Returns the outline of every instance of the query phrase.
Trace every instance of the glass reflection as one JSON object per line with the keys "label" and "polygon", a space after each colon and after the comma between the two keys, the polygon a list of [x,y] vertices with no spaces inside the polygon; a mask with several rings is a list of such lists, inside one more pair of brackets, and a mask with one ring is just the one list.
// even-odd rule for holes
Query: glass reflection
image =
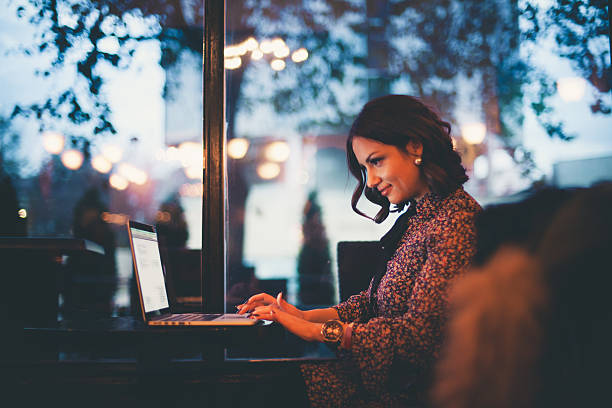
{"label": "glass reflection", "polygon": [[[497,1],[495,7],[483,7],[479,1],[300,1],[227,2],[226,57],[241,58],[241,65],[226,70],[226,112],[228,148],[239,141],[248,141],[248,153],[228,156],[228,292],[234,294],[237,287],[264,285],[267,280],[285,280],[288,301],[308,307],[308,284],[303,265],[311,264],[325,277],[329,266],[332,278],[322,280],[316,289],[326,305],[337,301],[336,248],[339,241],[377,240],[390,225],[372,226],[352,214],[349,204],[353,185],[345,164],[344,144],[348,128],[358,108],[368,100],[387,93],[413,94],[436,108],[453,126],[453,143],[471,177],[465,188],[483,204],[508,199],[543,184],[588,185],[612,175],[612,143],[607,135],[611,120],[609,23],[604,5],[584,2],[581,7],[571,7],[565,2]],[[291,149],[286,161],[273,162],[265,155],[267,144],[281,140]],[[282,71],[271,66],[275,40],[285,46]],[[305,250],[313,239],[326,243],[329,253]],[[316,199],[317,222],[307,220],[306,212]],[[602,171],[586,163],[596,160]],[[326,296],[332,284],[334,297]],[[229,295],[228,309],[235,304]]]}
{"label": "glass reflection", "polygon": [[[62,258],[58,274],[57,319],[85,316],[121,316],[134,314],[134,300],[131,296],[132,265],[125,224],[128,218],[160,226],[160,240],[165,239],[175,258],[184,255],[186,264],[193,265],[194,251],[199,260],[201,250],[202,168],[202,39],[203,3],[190,1],[60,1],[0,0],[3,11],[0,15],[0,73],[0,174],[3,186],[9,185],[16,202],[3,210],[10,219],[17,208],[23,218],[16,216],[12,228],[2,223],[0,235],[16,235],[84,238],[103,247],[106,252],[102,260],[78,253]],[[186,293],[191,303],[199,294],[199,262],[195,293]],[[177,155],[166,154],[172,147]]]}

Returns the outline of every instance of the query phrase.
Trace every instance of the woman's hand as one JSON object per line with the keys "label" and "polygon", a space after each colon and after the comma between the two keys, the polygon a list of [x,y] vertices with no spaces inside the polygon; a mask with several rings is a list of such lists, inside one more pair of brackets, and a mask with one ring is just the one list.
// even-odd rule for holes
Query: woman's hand
{"label": "woman's hand", "polygon": [[271,304],[256,307],[253,311],[251,315],[252,318],[268,320],[274,321],[279,323],[292,333],[307,341],[323,341],[323,337],[321,334],[321,330],[322,324],[310,322],[287,312],[277,305],[282,302],[281,295],[279,293],[278,302],[270,303]]}
{"label": "woman's hand", "polygon": [[[304,319],[304,315],[302,311],[284,300],[281,291],[276,298],[266,293],[260,293],[249,298],[245,303],[236,306],[238,315],[254,311],[256,308],[266,306],[275,305],[284,312],[301,319]],[[269,321],[274,319],[265,319]]]}

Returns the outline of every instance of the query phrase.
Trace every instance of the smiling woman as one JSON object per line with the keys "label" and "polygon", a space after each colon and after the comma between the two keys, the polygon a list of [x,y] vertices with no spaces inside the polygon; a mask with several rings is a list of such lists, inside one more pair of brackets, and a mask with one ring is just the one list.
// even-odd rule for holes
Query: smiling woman
{"label": "smiling woman", "polygon": [[374,219],[378,224],[386,219],[390,210],[390,203],[399,206],[393,211],[401,210],[410,199],[422,197],[425,192],[430,191],[444,197],[468,180],[459,155],[454,149],[450,135],[451,124],[441,120],[434,111],[414,97],[403,95],[390,95],[373,100],[366,104],[351,128],[346,146],[349,169],[358,182],[352,198],[352,207],[359,215],[364,215],[357,207],[357,202],[365,189],[365,198],[382,207]]}
{"label": "smiling woman", "polygon": [[359,182],[352,199],[353,209],[362,216],[368,216],[357,209],[357,202],[364,192],[368,199],[382,207],[373,221],[382,222],[391,211],[402,211],[408,204],[408,209],[397,219],[392,229],[381,239],[379,269],[372,271],[373,277],[368,288],[333,307],[302,311],[280,297],[263,293],[255,295],[238,307],[239,313],[253,312],[251,317],[276,321],[304,340],[324,342],[339,351],[339,360],[321,364],[304,364],[301,368],[312,407],[344,406],[400,406],[422,402],[433,362],[437,357],[446,318],[445,292],[450,282],[468,265],[475,250],[474,218],[481,206],[461,187],[467,178],[458,155],[453,149],[450,137],[450,126],[444,122],[429,108],[414,97],[400,95],[390,95],[373,100],[365,105],[352,126],[347,141],[347,156],[349,167]]}
{"label": "smiling woman", "polygon": [[412,198],[421,198],[428,190],[426,182],[422,179],[418,168],[422,162],[422,145],[414,143],[408,143],[404,149],[382,143],[378,141],[357,136],[353,138],[352,143],[353,151],[359,163],[366,173],[366,187],[372,190],[376,190],[391,203],[397,205],[408,201]]}

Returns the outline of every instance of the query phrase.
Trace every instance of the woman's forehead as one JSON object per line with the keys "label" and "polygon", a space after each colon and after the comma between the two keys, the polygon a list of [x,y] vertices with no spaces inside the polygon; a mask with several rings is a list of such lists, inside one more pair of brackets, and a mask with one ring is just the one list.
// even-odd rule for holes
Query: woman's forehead
{"label": "woman's forehead", "polygon": [[392,146],[376,140],[359,136],[355,136],[352,141],[353,150],[357,149],[362,150],[367,150],[380,149],[387,148]]}
{"label": "woman's forehead", "polygon": [[359,136],[355,136],[352,141],[352,147],[354,152],[356,156],[363,155],[365,154],[366,156],[374,152],[381,152],[396,149],[394,145],[387,144],[380,141]]}

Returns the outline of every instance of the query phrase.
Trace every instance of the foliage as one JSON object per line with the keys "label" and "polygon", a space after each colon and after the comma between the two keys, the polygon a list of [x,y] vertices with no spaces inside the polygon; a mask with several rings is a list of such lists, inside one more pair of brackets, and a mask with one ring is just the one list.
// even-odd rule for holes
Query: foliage
{"label": "foliage", "polygon": [[[530,106],[550,136],[568,140],[562,121],[555,118],[550,99],[555,88],[548,78],[517,55],[521,41],[536,42],[553,35],[559,55],[569,60],[575,69],[597,89],[590,107],[594,113],[610,114],[611,110],[601,97],[610,91],[610,50],[600,48],[610,34],[606,0],[558,0],[546,9],[538,3],[526,0],[496,0],[486,7],[478,0],[403,0],[368,2],[352,0],[323,1],[317,0],[229,0],[227,4],[228,43],[237,43],[253,35],[259,38],[282,37],[292,47],[305,46],[312,56],[307,62],[271,76],[271,92],[247,92],[241,87],[249,64],[228,73],[228,88],[230,135],[236,110],[250,108],[263,102],[270,103],[278,113],[291,115],[301,111],[300,131],[320,126],[332,130],[346,129],[359,106],[378,91],[371,86],[388,89],[401,81],[408,81],[416,94],[443,108],[443,115],[451,120],[457,96],[455,82],[459,75],[480,80],[481,105],[489,129],[509,138],[521,124],[525,84],[532,81],[540,85]],[[26,106],[16,105],[11,116],[34,117],[44,127],[45,120],[66,119],[75,124],[94,123],[93,134],[116,133],[103,92],[104,79],[99,68],[106,64],[121,70],[128,66],[139,43],[152,40],[159,41],[163,53],[159,62],[164,69],[171,69],[184,51],[202,53],[202,1],[190,0],[15,0],[18,15],[41,28],[42,34],[32,51],[53,56],[51,65],[39,73],[46,77],[70,63],[68,56],[77,56],[77,74],[87,85],[88,95],[70,86],[43,101]],[[105,40],[118,44],[116,53],[100,46]],[[171,97],[172,85],[169,81],[164,96]]]}
{"label": "foliage", "polygon": [[[111,112],[103,92],[104,79],[99,67],[106,64],[121,70],[128,67],[138,45],[144,41],[157,40],[161,43],[162,56],[159,62],[163,68],[170,68],[176,61],[183,50],[202,53],[202,32],[200,23],[202,14],[201,3],[193,1],[94,0],[21,0],[17,2],[16,12],[18,16],[41,28],[41,32],[33,49],[25,49],[26,54],[35,52],[51,56],[50,66],[38,74],[47,77],[71,64],[76,55],[77,77],[86,81],[88,93],[80,92],[72,85],[41,102],[25,106],[18,105],[14,107],[11,117],[33,117],[40,122],[42,131],[45,121],[66,119],[75,124],[94,123],[93,134],[117,133],[111,119]],[[104,46],[104,41],[111,43],[111,50]],[[112,44],[116,44],[116,50],[112,49]],[[195,9],[186,8],[192,5]]]}
{"label": "foliage", "polygon": [[[606,104],[602,97],[611,91],[612,81],[612,72],[610,62],[610,29],[608,11],[608,0],[584,0],[580,1],[556,0],[546,9],[537,2],[522,1],[521,13],[526,22],[526,28],[523,32],[523,39],[527,42],[535,43],[539,41],[545,41],[552,36],[556,45],[556,51],[559,56],[566,59],[580,76],[588,81],[597,90],[592,94],[590,104],[592,113],[608,115],[612,112],[611,107]],[[555,83],[540,70],[534,69],[532,77],[538,88],[535,100],[531,105],[534,112],[549,136],[567,140],[575,137],[566,133],[562,119],[555,118],[553,109],[550,105],[550,98],[555,92]]]}

